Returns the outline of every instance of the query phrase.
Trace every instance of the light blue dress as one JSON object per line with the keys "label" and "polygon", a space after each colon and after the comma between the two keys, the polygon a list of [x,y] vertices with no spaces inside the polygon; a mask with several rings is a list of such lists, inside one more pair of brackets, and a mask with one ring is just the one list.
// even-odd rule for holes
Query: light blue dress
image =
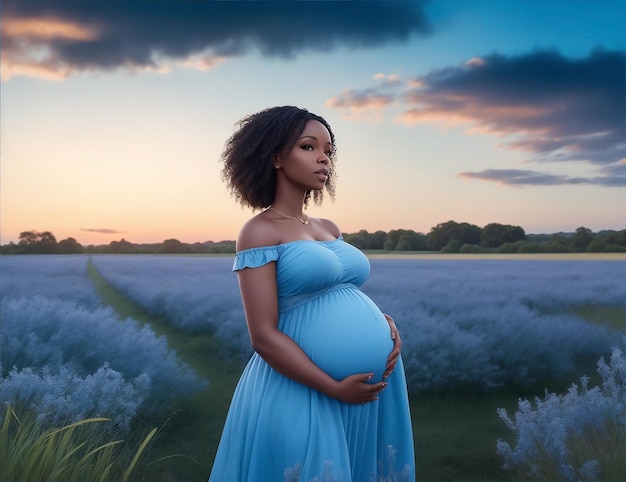
{"label": "light blue dress", "polygon": [[[254,352],[236,387],[210,477],[210,482],[292,482],[327,481],[340,482],[414,481],[415,475],[412,431],[403,363],[399,360],[378,400],[365,404],[350,404],[339,401],[284,376],[270,367],[258,354]],[[330,241],[299,241],[238,251],[232,270],[257,267],[276,261],[279,304],[279,329],[291,337],[319,367],[338,380],[355,373],[375,372],[372,383],[381,381],[387,358],[393,347],[388,323],[379,309],[358,287],[366,281],[370,270],[369,260],[359,250],[340,239]]]}

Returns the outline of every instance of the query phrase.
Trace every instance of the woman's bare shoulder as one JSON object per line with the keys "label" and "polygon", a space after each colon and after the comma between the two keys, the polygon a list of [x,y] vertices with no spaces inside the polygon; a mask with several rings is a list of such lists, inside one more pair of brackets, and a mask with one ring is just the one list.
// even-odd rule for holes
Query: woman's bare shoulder
{"label": "woman's bare shoulder", "polygon": [[323,230],[327,232],[334,237],[337,238],[341,236],[341,232],[339,228],[332,220],[328,219],[320,218],[316,218],[316,222],[319,223]]}
{"label": "woman's bare shoulder", "polygon": [[237,238],[236,247],[236,251],[264,246],[272,246],[280,243],[280,237],[274,225],[270,222],[260,213],[248,220],[242,227]]}

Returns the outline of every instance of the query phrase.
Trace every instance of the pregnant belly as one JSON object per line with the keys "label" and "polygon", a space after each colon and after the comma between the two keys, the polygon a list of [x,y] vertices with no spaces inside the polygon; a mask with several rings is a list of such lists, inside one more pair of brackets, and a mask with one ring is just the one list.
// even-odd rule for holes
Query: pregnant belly
{"label": "pregnant belly", "polygon": [[284,328],[286,333],[293,337],[312,360],[323,370],[337,380],[356,373],[375,373],[371,383],[382,380],[387,359],[393,347],[388,323],[379,309],[368,297],[358,290],[349,288],[335,291],[320,297],[296,309],[287,315]]}

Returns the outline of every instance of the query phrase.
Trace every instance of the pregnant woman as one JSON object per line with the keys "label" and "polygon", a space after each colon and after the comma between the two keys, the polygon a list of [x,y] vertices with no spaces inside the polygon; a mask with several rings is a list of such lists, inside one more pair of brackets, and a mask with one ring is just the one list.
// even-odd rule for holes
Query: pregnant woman
{"label": "pregnant woman", "polygon": [[230,190],[242,205],[262,210],[241,228],[233,270],[237,272],[250,338],[255,351],[243,373],[235,391],[209,480],[213,482],[305,482],[316,480],[344,482],[413,481],[415,477],[412,432],[405,379],[400,352],[401,341],[392,317],[384,314],[359,288],[367,279],[370,267],[366,256],[342,239],[340,230],[331,220],[308,217],[303,211],[311,199],[319,205],[325,192],[334,197],[335,163],[335,137],[326,120],[301,108],[287,106],[270,108],[242,119],[223,150],[223,174]]}

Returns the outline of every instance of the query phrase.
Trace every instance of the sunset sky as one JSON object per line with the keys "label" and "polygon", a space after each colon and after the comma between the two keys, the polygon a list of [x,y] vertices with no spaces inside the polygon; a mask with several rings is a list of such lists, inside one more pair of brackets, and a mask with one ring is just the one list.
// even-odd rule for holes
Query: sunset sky
{"label": "sunset sky", "polygon": [[626,228],[626,3],[622,0],[527,0],[335,1],[108,1],[2,0],[1,5],[0,244],[18,241],[20,231],[50,231],[60,240],[71,236],[82,244],[106,244],[123,238],[134,243],[159,242],[172,237],[184,242],[235,239],[242,223],[254,213],[237,205],[221,181],[219,159],[224,142],[242,116],[275,105],[297,105],[327,118],[338,141],[337,201],[309,207],[308,215],[332,218],[344,232],[408,229],[426,233],[437,224],[451,220],[483,226],[492,222],[520,225],[529,233]]}

